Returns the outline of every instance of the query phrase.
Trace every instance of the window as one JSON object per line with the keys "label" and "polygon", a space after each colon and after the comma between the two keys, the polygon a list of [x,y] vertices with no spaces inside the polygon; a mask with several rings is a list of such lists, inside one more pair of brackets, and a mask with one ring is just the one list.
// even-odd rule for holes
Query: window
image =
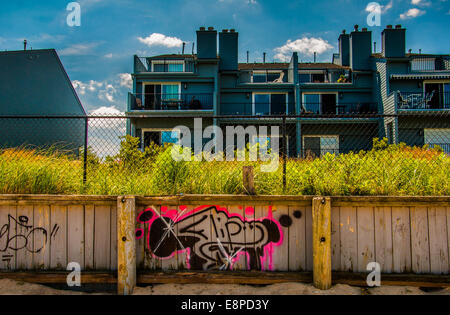
{"label": "window", "polygon": [[438,146],[442,148],[445,153],[450,154],[450,129],[446,129],[442,128],[443,129],[424,129],[424,143],[430,145],[428,146],[433,147]]}
{"label": "window", "polygon": [[303,106],[305,111],[310,113],[319,114],[337,114],[337,94],[304,94],[303,99]]}
{"label": "window", "polygon": [[[179,100],[181,96],[180,92],[181,88],[180,83],[144,83],[144,92],[142,96],[142,102],[144,105],[144,109],[149,110],[158,110],[163,109],[164,105],[168,105],[168,100]],[[171,103],[176,103],[175,101]]]}
{"label": "window", "polygon": [[307,71],[303,70],[299,71],[298,78],[299,83],[323,83],[327,81],[327,76],[323,70],[311,70]]}
{"label": "window", "polygon": [[184,61],[182,60],[156,60],[152,61],[153,71],[154,72],[184,72]]}
{"label": "window", "polygon": [[287,94],[259,94],[255,93],[253,97],[254,102],[253,103],[253,115],[267,115],[272,114],[277,115],[286,114],[287,110]]}
{"label": "window", "polygon": [[166,84],[162,85],[162,98],[163,100],[178,99],[179,97],[179,85],[177,84]]}
{"label": "window", "polygon": [[333,154],[339,154],[339,136],[303,136],[303,157],[320,157],[328,153]]}
{"label": "window", "polygon": [[424,94],[425,101],[427,108],[434,109],[450,109],[450,83],[436,83],[424,83],[424,89],[425,93]]}
{"label": "window", "polygon": [[152,144],[152,143],[161,146],[163,146],[167,144],[172,144],[177,142],[179,138],[179,133],[180,132],[176,131],[176,136],[172,138],[172,130],[166,129],[143,129],[142,131],[142,135],[143,141],[141,141],[142,146],[143,145],[142,149],[144,149]]}

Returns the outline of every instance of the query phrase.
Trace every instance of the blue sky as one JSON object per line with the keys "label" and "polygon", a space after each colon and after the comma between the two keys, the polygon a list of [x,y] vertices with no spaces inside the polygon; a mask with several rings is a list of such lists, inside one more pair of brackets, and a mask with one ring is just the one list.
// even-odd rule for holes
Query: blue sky
{"label": "blue sky", "polygon": [[269,61],[281,60],[294,50],[299,52],[301,61],[312,61],[312,51],[319,51],[318,61],[331,61],[332,52],[337,52],[337,39],[343,28],[350,32],[355,24],[373,30],[373,39],[380,49],[380,33],[386,24],[401,24],[407,28],[407,48],[417,52],[420,48],[425,53],[450,53],[450,0],[380,0],[381,10],[381,27],[369,27],[366,21],[371,1],[353,0],[296,1],[248,0],[78,0],[81,7],[81,27],[69,27],[66,22],[68,0],[50,0],[44,1],[25,0],[3,2],[0,14],[0,50],[15,50],[22,49],[25,37],[33,49],[52,48],[56,49],[86,109],[90,112],[99,108],[115,108],[121,111],[125,110],[127,93],[131,89],[129,80],[135,54],[142,56],[164,53],[176,53],[181,51],[180,42],[187,42],[189,52],[195,39],[195,31],[201,26],[214,26],[217,30],[235,28],[240,34],[240,59],[245,62],[246,50],[250,50],[250,61],[260,61],[265,51]]}

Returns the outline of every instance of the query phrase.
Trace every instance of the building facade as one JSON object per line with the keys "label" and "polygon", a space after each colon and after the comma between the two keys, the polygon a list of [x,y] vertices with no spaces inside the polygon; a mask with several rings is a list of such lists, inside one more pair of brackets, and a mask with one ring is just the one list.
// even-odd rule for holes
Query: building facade
{"label": "building facade", "polygon": [[127,113],[129,117],[127,129],[128,134],[141,138],[142,149],[152,142],[159,144],[175,141],[171,132],[174,127],[181,125],[194,129],[194,117],[203,117],[203,128],[210,125],[218,126],[271,124],[281,126],[282,120],[286,127],[285,147],[290,156],[305,156],[307,152],[318,156],[327,152],[340,153],[371,149],[373,137],[387,137],[391,143],[405,142],[414,145],[450,143],[450,122],[447,116],[436,124],[436,119],[425,120],[401,113],[450,112],[450,55],[406,54],[406,30],[397,24],[396,28],[389,26],[382,32],[382,53],[372,52],[372,33],[366,29],[359,30],[357,26],[349,34],[343,31],[339,38],[339,51],[330,63],[299,63],[297,52],[293,53],[289,63],[238,63],[239,35],[234,29],[218,32],[212,28],[200,28],[197,32],[197,53],[143,57],[134,56],[133,92],[129,94]]}

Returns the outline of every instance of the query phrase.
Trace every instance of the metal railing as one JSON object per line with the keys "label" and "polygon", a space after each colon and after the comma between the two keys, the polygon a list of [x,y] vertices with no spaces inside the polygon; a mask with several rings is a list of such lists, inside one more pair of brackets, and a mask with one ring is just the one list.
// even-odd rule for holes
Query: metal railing
{"label": "metal railing", "polygon": [[130,94],[130,100],[129,109],[132,110],[213,110],[213,93],[197,93],[193,94],[177,93],[170,94],[158,93],[149,94],[145,93],[140,93],[136,94]]}
{"label": "metal railing", "polygon": [[423,93],[399,92],[397,104],[397,108],[403,110],[415,110],[419,109],[421,110],[446,109],[450,109],[450,92],[440,93],[436,93],[434,92]]}
{"label": "metal railing", "polygon": [[410,62],[410,71],[413,72],[435,71],[439,71],[446,70],[445,63],[445,62],[449,60],[444,60],[444,57],[440,56],[423,56],[419,57],[414,57]]}

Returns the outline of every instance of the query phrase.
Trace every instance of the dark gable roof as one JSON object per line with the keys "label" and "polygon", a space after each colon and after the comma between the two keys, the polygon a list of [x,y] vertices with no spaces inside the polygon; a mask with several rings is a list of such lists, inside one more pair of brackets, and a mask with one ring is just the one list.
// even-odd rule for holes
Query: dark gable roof
{"label": "dark gable roof", "polygon": [[84,116],[85,112],[74,88],[54,48],[43,50],[29,50],[0,52],[0,115],[79,115]]}

